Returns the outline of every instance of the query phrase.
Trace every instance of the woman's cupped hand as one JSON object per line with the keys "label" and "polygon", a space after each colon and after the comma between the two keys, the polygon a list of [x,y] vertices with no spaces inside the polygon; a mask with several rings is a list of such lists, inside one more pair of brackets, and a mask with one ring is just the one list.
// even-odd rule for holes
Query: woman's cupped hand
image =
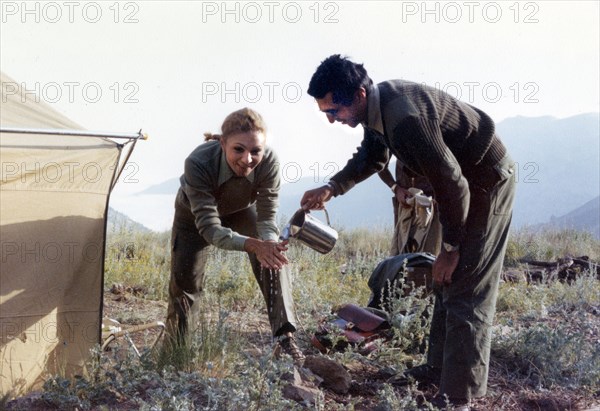
{"label": "woman's cupped hand", "polygon": [[262,241],[262,240],[252,238],[248,238],[245,243],[245,250],[256,254],[258,260],[263,268],[275,270],[279,270],[290,261],[285,257],[285,251],[287,251],[287,245],[288,241],[279,242],[271,240]]}

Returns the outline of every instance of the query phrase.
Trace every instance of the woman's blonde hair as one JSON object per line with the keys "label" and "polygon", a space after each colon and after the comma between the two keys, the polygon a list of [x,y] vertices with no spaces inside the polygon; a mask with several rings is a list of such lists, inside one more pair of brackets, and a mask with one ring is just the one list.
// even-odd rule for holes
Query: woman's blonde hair
{"label": "woman's blonde hair", "polygon": [[261,115],[255,111],[249,108],[243,108],[234,112],[233,112],[226,117],[221,127],[221,134],[204,133],[205,141],[214,140],[226,140],[228,136],[239,133],[252,132],[260,132],[266,134],[266,125]]}

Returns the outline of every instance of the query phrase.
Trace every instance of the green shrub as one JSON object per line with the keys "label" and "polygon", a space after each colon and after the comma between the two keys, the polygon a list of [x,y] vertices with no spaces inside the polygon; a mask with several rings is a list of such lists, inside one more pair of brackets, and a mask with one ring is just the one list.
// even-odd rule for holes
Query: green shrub
{"label": "green shrub", "polygon": [[509,238],[504,262],[506,266],[512,267],[518,265],[520,259],[525,259],[543,261],[554,261],[560,258],[567,256],[577,257],[582,256],[587,256],[594,261],[600,260],[600,240],[593,237],[591,233],[569,229],[561,230],[547,230],[540,232],[536,232],[529,228],[523,228],[511,232]]}
{"label": "green shrub", "polygon": [[580,388],[593,392],[600,387],[600,346],[596,337],[600,328],[595,320],[600,302],[600,283],[593,274],[587,272],[570,284],[555,282],[544,284],[507,284],[500,288],[497,319],[501,331],[492,341],[493,355],[508,370],[515,370],[521,375],[527,378],[531,384],[537,387],[551,388],[556,385],[571,388]]}
{"label": "green shrub", "polygon": [[157,233],[153,232],[139,232],[122,230],[117,232],[109,233],[107,237],[105,265],[105,283],[108,287],[116,283],[128,286],[143,286],[146,298],[158,300],[166,300],[170,267],[170,232]]}

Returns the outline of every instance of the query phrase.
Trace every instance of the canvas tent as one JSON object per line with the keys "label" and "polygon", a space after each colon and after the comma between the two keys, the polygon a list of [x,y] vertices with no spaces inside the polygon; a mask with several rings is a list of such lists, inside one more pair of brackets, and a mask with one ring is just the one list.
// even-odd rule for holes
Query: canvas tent
{"label": "canvas tent", "polygon": [[2,90],[0,112],[0,242],[1,249],[0,274],[0,396],[14,396],[40,386],[45,376],[55,374],[70,376],[84,372],[83,368],[93,346],[100,342],[106,217],[110,191],[141,133],[126,135],[106,135],[88,132],[41,101],[21,84],[2,74],[1,81]]}

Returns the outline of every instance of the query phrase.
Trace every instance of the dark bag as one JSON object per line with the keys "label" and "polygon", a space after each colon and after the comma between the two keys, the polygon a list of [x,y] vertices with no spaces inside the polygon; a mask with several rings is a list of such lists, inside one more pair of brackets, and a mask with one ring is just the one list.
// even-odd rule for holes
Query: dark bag
{"label": "dark bag", "polygon": [[432,291],[433,280],[432,279],[432,265],[435,260],[435,256],[429,253],[408,253],[388,258],[379,263],[373,272],[367,284],[371,290],[371,297],[367,307],[390,311],[390,299],[397,298],[408,295],[412,291],[414,287],[424,287],[427,293]]}

